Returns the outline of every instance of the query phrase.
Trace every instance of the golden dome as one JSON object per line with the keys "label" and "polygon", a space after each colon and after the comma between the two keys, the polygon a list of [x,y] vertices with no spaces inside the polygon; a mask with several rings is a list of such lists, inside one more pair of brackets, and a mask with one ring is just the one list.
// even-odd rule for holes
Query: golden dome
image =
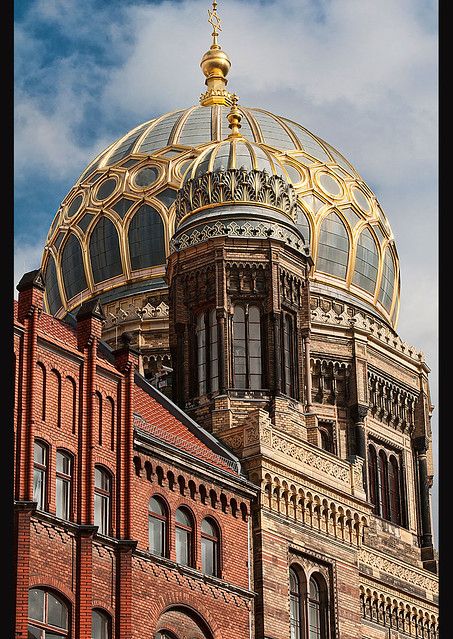
{"label": "golden dome", "polygon": [[[96,297],[103,301],[165,286],[165,262],[170,250],[170,240],[175,231],[175,199],[187,172],[193,172],[205,157],[215,162],[226,147],[225,140],[231,133],[228,120],[229,107],[214,103],[207,106],[195,106],[166,114],[140,125],[111,145],[90,164],[64,199],[51,226],[43,254],[42,267],[46,277],[46,304],[51,313],[59,317],[77,308],[82,301]],[[279,169],[293,186],[297,197],[297,225],[309,245],[315,266],[312,278],[314,290],[339,299],[346,299],[375,313],[394,327],[397,321],[399,305],[399,263],[393,235],[386,217],[376,197],[355,169],[338,151],[297,123],[261,109],[238,106],[241,117],[240,135],[234,143],[245,145],[248,159],[258,157]]]}

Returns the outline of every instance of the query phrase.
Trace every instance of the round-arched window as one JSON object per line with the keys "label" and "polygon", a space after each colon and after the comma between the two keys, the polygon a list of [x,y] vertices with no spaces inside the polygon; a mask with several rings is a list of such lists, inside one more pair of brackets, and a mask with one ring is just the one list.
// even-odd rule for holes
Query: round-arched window
{"label": "round-arched window", "polygon": [[149,549],[151,553],[161,556],[167,556],[167,521],[168,519],[166,507],[163,502],[159,497],[151,497],[149,504]]}
{"label": "round-arched window", "polygon": [[69,637],[69,612],[68,607],[62,598],[50,591],[39,588],[33,588],[29,590],[28,605],[28,637],[31,639],[57,639]]}
{"label": "round-arched window", "polygon": [[204,574],[218,576],[219,570],[219,533],[217,525],[210,519],[203,519],[201,526],[201,550],[202,570]]}
{"label": "round-arched window", "polygon": [[349,240],[345,225],[338,215],[333,211],[322,222],[318,244],[318,249],[316,270],[344,279],[346,276],[349,252]]}
{"label": "round-arched window", "polygon": [[181,507],[176,510],[175,518],[176,536],[175,540],[176,558],[177,563],[184,565],[193,566],[193,519],[187,508]]}

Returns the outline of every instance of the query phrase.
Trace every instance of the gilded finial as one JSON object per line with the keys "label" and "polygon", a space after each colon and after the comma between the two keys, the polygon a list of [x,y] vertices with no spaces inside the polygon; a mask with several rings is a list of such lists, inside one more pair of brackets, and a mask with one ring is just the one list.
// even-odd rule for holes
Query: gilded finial
{"label": "gilded finial", "polygon": [[237,106],[238,102],[238,97],[236,94],[232,94],[231,99],[231,106],[230,111],[227,116],[229,123],[229,127],[232,132],[228,135],[228,139],[237,138],[243,135],[238,131],[241,127],[240,120],[241,122],[242,117],[239,110]]}
{"label": "gilded finial", "polygon": [[218,43],[218,35],[222,28],[220,22],[220,18],[217,12],[217,1],[212,1],[212,10],[208,8],[208,22],[213,26],[212,36],[213,40],[210,48],[204,55],[201,61],[200,65],[206,78],[205,83],[208,90],[200,97],[200,105],[207,106],[215,104],[227,105],[231,105],[231,95],[226,89],[227,80],[226,77],[231,66],[231,63],[227,54],[223,51]]}
{"label": "gilded finial", "polygon": [[213,29],[212,35],[213,39],[213,44],[218,46],[217,39],[219,31],[222,31],[220,20],[220,18],[217,13],[217,1],[213,0],[212,4],[213,8],[212,10],[208,9],[208,22],[212,25]]}

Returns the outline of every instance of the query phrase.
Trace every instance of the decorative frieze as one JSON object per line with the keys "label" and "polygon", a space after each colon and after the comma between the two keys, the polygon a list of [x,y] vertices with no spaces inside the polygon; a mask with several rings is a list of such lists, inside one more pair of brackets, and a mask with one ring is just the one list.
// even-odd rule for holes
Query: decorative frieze
{"label": "decorative frieze", "polygon": [[373,549],[372,551],[362,547],[359,552],[358,557],[359,564],[362,563],[372,568],[388,574],[401,580],[407,581],[410,584],[417,586],[434,595],[437,595],[438,589],[438,579],[428,574],[423,570],[408,566],[402,562],[384,555]]}

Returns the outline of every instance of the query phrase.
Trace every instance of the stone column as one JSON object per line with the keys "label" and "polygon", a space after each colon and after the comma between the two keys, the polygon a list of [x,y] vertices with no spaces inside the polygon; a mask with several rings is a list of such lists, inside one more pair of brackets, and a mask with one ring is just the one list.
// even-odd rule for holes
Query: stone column
{"label": "stone column", "polygon": [[312,408],[312,386],[311,367],[310,362],[311,358],[310,345],[310,338],[308,334],[304,336],[304,337],[305,369],[306,400],[306,412],[311,412]]}

